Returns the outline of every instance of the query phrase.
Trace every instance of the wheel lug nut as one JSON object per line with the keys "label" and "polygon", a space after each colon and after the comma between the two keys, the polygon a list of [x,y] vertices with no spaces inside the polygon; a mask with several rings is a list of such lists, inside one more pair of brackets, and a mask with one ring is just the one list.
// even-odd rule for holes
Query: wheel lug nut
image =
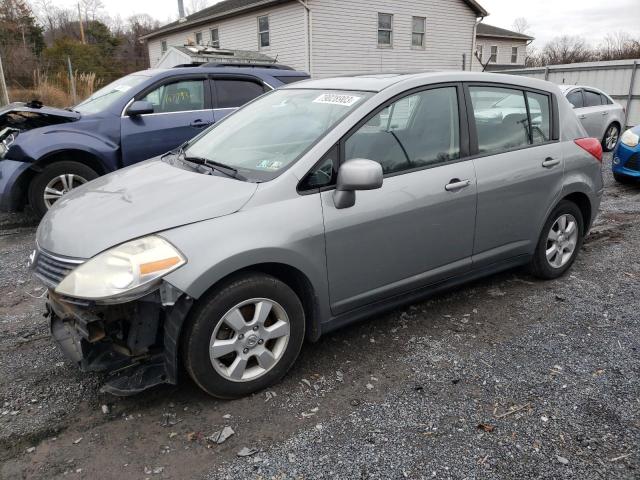
{"label": "wheel lug nut", "polygon": [[253,329],[255,331],[257,331],[259,327],[258,326],[254,326]]}
{"label": "wheel lug nut", "polygon": [[243,339],[244,337],[243,333],[242,335],[241,333],[239,336],[239,339]]}
{"label": "wheel lug nut", "polygon": [[249,349],[245,348],[244,350],[243,348],[243,352],[244,354],[248,353]]}
{"label": "wheel lug nut", "polygon": [[258,341],[258,345],[259,343],[260,345],[264,343],[264,341],[265,340],[261,339]]}

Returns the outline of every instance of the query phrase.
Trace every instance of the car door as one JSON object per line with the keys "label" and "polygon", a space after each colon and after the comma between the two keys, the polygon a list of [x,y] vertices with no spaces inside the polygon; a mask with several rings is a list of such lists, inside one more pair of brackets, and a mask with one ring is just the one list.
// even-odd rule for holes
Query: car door
{"label": "car door", "polygon": [[475,217],[476,195],[475,175],[472,161],[467,159],[466,113],[461,117],[458,111],[460,89],[456,84],[410,93],[374,112],[340,142],[342,161],[358,158],[365,158],[379,162],[383,166],[384,180],[381,189],[357,192],[355,205],[345,209],[336,209],[332,191],[321,192],[325,230],[328,277],[332,312],[337,314],[466,272],[470,269]]}
{"label": "car door", "polygon": [[257,78],[248,76],[216,76],[213,81],[215,106],[214,115],[215,121],[219,121],[226,116],[245,104],[263,94],[270,89]]}
{"label": "car door", "polygon": [[129,165],[167,152],[197,135],[214,122],[214,116],[212,108],[210,83],[205,75],[168,79],[136,95],[135,100],[142,100],[150,102],[154,109],[153,113],[131,116],[125,111],[121,119],[121,144],[123,165]]}
{"label": "car door", "polygon": [[609,123],[609,108],[606,104],[602,106],[602,97],[599,92],[594,91],[587,89],[583,89],[584,105],[580,112],[579,117],[589,136],[599,139],[603,138],[605,130]]}
{"label": "car door", "polygon": [[[543,223],[550,208],[558,199],[562,190],[563,162],[559,136],[556,100],[547,92],[525,91],[519,87],[478,84],[469,84],[466,90],[470,131],[470,146],[474,159],[478,190],[476,228],[473,253],[473,269],[489,266],[493,263],[533,252]],[[487,109],[487,104],[499,105],[493,109]],[[512,107],[503,111],[502,104]]]}

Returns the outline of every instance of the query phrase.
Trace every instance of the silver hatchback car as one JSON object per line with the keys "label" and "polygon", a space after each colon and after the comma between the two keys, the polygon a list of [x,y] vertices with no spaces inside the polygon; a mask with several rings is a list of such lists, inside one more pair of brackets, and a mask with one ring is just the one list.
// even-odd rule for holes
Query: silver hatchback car
{"label": "silver hatchback car", "polygon": [[405,75],[386,74],[306,81],[263,95],[172,153],[104,176],[70,192],[50,209],[38,228],[36,249],[31,259],[34,272],[48,287],[47,313],[53,336],[67,356],[83,370],[112,372],[103,389],[114,394],[129,395],[161,383],[177,383],[180,364],[204,391],[221,398],[239,397],[269,386],[283,377],[298,356],[304,340],[314,341],[328,331],[468,281],[527,263],[536,276],[548,279],[560,276],[571,266],[598,211],[602,190],[600,141],[587,136],[560,90],[548,82],[495,74],[452,72]]}

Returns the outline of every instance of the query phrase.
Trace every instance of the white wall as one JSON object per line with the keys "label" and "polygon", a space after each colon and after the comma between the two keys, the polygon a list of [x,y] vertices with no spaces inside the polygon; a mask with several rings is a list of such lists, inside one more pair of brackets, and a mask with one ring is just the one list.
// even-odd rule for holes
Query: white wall
{"label": "white wall", "polygon": [[[312,41],[312,72],[314,77],[322,77],[369,72],[401,71],[410,72],[438,69],[462,69],[462,54],[466,53],[468,70],[472,50],[474,25],[476,20],[475,14],[463,0],[308,0],[312,13],[313,36]],[[393,13],[393,48],[386,48],[377,46],[377,31],[378,13]],[[426,43],[424,49],[411,46],[412,16],[426,17]]]}
{"label": "white wall", "polygon": [[[153,68],[161,57],[161,41],[166,40],[168,46],[183,46],[188,40],[195,41],[195,33],[201,31],[203,35],[203,43],[207,44],[210,40],[210,28],[217,27],[219,32],[220,48],[260,51],[273,58],[277,56],[278,62],[300,70],[306,70],[305,13],[304,7],[295,1],[286,4],[252,12],[232,18],[195,27],[149,40],[148,45],[150,64]],[[270,47],[259,49],[257,27],[257,17],[269,14],[270,30]]]}
{"label": "white wall", "polygon": [[[498,52],[497,59],[494,63],[502,65],[513,65],[515,68],[524,66],[526,55],[526,41],[511,39],[505,39],[487,38],[479,36],[476,41],[476,45],[483,45],[483,55],[482,60],[484,64],[489,60],[491,53],[491,46],[498,46]],[[512,47],[518,47],[518,55],[516,64],[511,62],[511,57]],[[482,68],[474,54],[474,61],[473,70],[481,70]]]}

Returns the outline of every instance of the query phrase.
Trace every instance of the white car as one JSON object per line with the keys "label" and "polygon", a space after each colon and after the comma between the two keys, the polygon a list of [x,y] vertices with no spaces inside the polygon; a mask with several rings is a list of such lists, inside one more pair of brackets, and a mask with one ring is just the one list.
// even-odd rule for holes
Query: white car
{"label": "white car", "polygon": [[623,107],[617,103],[606,93],[596,88],[592,87],[573,85],[558,85],[569,102],[574,108],[576,114],[590,137],[601,139],[604,151],[612,151],[617,144],[624,122],[625,112]]}

